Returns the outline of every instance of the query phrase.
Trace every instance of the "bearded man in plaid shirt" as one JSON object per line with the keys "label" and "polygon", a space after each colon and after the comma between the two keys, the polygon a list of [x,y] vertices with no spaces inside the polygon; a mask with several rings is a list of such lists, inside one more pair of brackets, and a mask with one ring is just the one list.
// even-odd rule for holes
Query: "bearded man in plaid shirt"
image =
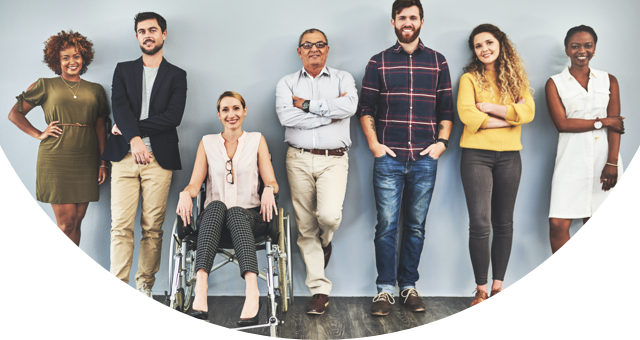
{"label": "bearded man in plaid shirt", "polygon": [[[377,222],[374,243],[378,276],[376,282],[378,294],[374,297],[371,311],[373,315],[388,315],[394,301],[394,289],[397,281],[400,291],[400,302],[413,312],[425,312],[425,305],[415,285],[419,277],[418,266],[424,243],[426,218],[436,178],[437,160],[448,146],[448,139],[452,128],[453,106],[450,76],[447,62],[443,55],[426,47],[419,38],[420,29],[424,23],[422,6],[419,0],[396,0],[392,7],[392,22],[398,41],[394,46],[372,57],[366,67],[357,114],[371,150],[374,156],[373,182],[377,213]],[[399,261],[396,261],[399,214],[404,199],[403,233]]]}

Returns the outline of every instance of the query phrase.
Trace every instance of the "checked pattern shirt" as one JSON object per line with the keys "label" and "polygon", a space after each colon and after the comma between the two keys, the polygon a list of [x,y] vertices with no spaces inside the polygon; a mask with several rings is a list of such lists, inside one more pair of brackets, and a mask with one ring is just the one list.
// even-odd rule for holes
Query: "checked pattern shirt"
{"label": "checked pattern shirt", "polygon": [[396,158],[400,161],[416,160],[420,152],[437,141],[438,135],[438,123],[443,120],[453,121],[453,106],[451,81],[447,62],[443,55],[426,47],[420,39],[418,47],[411,55],[405,52],[399,42],[390,48],[372,57],[366,67],[357,113],[358,118],[368,115],[375,117],[377,139],[396,153]]}

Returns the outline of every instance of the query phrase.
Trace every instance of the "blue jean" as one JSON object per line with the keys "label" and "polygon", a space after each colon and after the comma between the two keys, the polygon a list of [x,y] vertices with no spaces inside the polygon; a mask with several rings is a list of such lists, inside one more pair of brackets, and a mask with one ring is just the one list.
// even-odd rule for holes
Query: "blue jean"
{"label": "blue jean", "polygon": [[[401,290],[409,288],[415,288],[415,283],[419,278],[418,267],[424,243],[426,218],[434,187],[437,169],[437,161],[427,155],[421,156],[415,161],[409,160],[405,162],[399,161],[389,155],[385,155],[374,159],[373,176],[373,181],[377,212],[377,222],[374,243],[378,276],[376,282],[378,293],[383,292],[394,294],[396,279]],[[398,227],[403,196],[404,196],[403,232],[398,264],[397,247]]]}

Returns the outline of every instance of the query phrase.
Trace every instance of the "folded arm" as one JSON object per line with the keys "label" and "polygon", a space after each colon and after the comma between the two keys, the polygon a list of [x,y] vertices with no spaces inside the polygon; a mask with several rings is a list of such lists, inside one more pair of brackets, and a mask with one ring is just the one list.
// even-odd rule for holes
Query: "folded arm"
{"label": "folded arm", "polygon": [[292,86],[283,78],[278,83],[276,89],[276,112],[280,121],[281,125],[285,127],[305,129],[312,129],[324,125],[330,124],[333,120],[328,117],[324,117],[311,112],[307,112],[295,106],[293,97]]}

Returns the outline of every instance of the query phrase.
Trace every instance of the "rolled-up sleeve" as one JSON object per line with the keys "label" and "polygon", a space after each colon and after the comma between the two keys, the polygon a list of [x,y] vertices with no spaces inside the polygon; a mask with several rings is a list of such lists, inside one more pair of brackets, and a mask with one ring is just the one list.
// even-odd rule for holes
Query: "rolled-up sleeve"
{"label": "rolled-up sleeve", "polygon": [[356,113],[359,118],[369,115],[370,116],[375,116],[375,115],[380,93],[379,86],[379,75],[378,66],[376,61],[373,57],[367,65],[362,83],[362,88],[358,108]]}
{"label": "rolled-up sleeve", "polygon": [[444,120],[453,121],[453,109],[452,88],[450,75],[447,61],[442,54],[437,55],[440,64],[439,66],[440,70],[439,72],[436,96],[436,110],[437,122]]}

